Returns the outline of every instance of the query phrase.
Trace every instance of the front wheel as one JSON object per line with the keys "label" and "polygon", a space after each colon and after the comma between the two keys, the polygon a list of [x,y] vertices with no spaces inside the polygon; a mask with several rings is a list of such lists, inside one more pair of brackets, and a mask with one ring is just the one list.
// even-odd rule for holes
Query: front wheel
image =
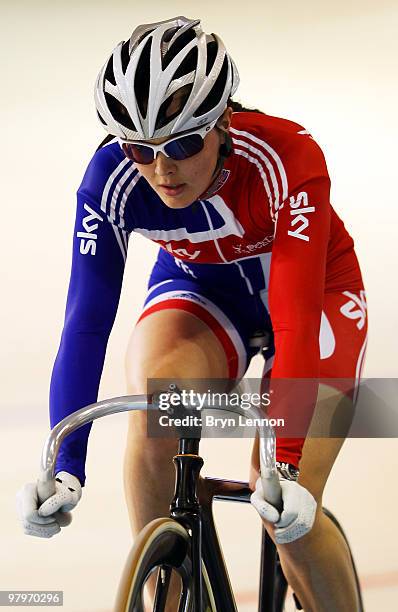
{"label": "front wheel", "polygon": [[[171,573],[176,572],[181,580],[181,588],[179,608],[179,612],[193,612],[192,583],[190,544],[190,538],[184,527],[176,521],[170,518],[159,518],[146,525],[138,536],[126,562],[122,577],[119,586],[114,612],[144,612],[144,587],[150,575],[158,570],[157,592],[152,610],[156,612],[162,612],[166,609],[168,589]],[[216,612],[213,594],[204,564],[202,564],[203,580],[203,612]]]}

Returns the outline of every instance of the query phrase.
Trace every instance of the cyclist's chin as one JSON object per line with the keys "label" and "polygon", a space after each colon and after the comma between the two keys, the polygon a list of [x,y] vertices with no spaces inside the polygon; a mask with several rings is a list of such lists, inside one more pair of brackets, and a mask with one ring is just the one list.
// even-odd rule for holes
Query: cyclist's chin
{"label": "cyclist's chin", "polygon": [[165,205],[169,207],[169,208],[178,209],[184,208],[189,206],[199,198],[200,192],[187,185],[185,185],[179,190],[174,193],[167,193],[167,190],[160,188],[156,190]]}

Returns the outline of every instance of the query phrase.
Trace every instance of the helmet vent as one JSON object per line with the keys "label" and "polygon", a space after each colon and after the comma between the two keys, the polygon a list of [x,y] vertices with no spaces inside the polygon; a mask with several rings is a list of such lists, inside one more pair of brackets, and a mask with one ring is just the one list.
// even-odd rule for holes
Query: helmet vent
{"label": "helmet vent", "polygon": [[130,41],[128,41],[129,48],[131,44],[131,47],[128,53],[132,54],[133,52],[145,38],[149,36],[155,29],[156,28],[152,28],[142,34],[138,39],[139,40],[133,41],[130,37]]}
{"label": "helmet vent", "polygon": [[[161,129],[174,119],[180,114],[186,103],[189,97],[192,90],[193,84],[189,84],[185,85],[175,92],[164,101],[160,107],[156,122],[156,129]],[[180,98],[179,102],[174,110],[170,113],[170,108],[176,96]]]}
{"label": "helmet vent", "polygon": [[138,62],[134,82],[134,88],[138,106],[142,117],[145,118],[147,114],[149,90],[150,84],[150,61],[152,42],[152,38],[149,38],[146,43],[143,49]]}
{"label": "helmet vent", "polygon": [[221,70],[215,82],[208,95],[202,103],[194,113],[194,117],[199,117],[209,112],[220,103],[225,89],[228,73],[228,58],[229,57],[225,56]]}
{"label": "helmet vent", "polygon": [[104,78],[109,81],[112,85],[116,86],[116,82],[113,69],[113,56],[111,56],[108,61],[105,72]]}
{"label": "helmet vent", "polygon": [[121,52],[121,58],[122,70],[123,74],[126,74],[126,72],[129,62],[130,58],[129,45],[129,41],[127,41],[122,45]]}
{"label": "helmet vent", "polygon": [[97,110],[97,114],[99,119],[103,125],[107,125],[105,121]]}
{"label": "helmet vent", "polygon": [[174,35],[178,30],[180,28],[176,27],[173,27],[175,28],[170,28],[167,30],[162,38],[162,46],[165,42],[166,44],[170,42]]}
{"label": "helmet vent", "polygon": [[163,57],[162,61],[162,65],[163,71],[183,48],[196,38],[196,34],[194,30],[190,28],[175,39],[175,41],[168,49]]}
{"label": "helmet vent", "polygon": [[105,97],[107,104],[112,116],[116,121],[132,131],[136,131],[136,127],[131,119],[126,107],[113,96],[107,92],[104,92]]}
{"label": "helmet vent", "polygon": [[198,51],[197,47],[194,47],[183,60],[173,76],[173,80],[177,79],[192,72],[196,70],[198,58]]}
{"label": "helmet vent", "polygon": [[218,45],[216,41],[211,41],[206,45],[207,51],[206,72],[206,76],[208,76],[210,72],[214,65],[218,50]]}

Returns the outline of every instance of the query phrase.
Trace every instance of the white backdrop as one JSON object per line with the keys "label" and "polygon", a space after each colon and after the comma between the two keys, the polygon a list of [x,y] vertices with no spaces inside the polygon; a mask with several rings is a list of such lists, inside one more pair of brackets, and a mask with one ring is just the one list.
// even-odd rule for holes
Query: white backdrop
{"label": "white backdrop", "polygon": [[[332,202],[354,238],[367,290],[370,324],[365,376],[392,377],[397,375],[396,344],[397,315],[396,260],[397,196],[393,186],[396,173],[397,44],[398,6],[388,0],[320,3],[313,0],[259,1],[223,4],[205,0],[200,3],[174,0],[143,3],[121,1],[65,2],[14,2],[3,0],[0,4],[2,76],[2,144],[0,151],[3,202],[1,256],[4,293],[0,304],[2,389],[0,417],[3,435],[1,446],[7,495],[2,511],[10,526],[2,539],[27,560],[44,545],[25,541],[14,524],[13,495],[20,482],[35,476],[41,444],[47,429],[47,399],[49,379],[61,332],[69,274],[75,203],[75,193],[91,155],[104,134],[96,118],[92,92],[96,74],[113,47],[128,36],[137,24],[160,20],[181,14],[201,18],[205,29],[220,34],[238,65],[242,82],[235,98],[278,116],[289,118],[306,126],[324,150],[332,181]],[[115,326],[110,339],[100,396],[105,397],[124,394],[123,361],[127,340],[139,312],[156,247],[139,236],[132,237],[123,291]],[[93,488],[98,485],[97,504],[102,491],[95,472],[98,463],[115,475],[115,501],[111,511],[121,514],[120,544],[124,543],[128,527],[121,492],[120,459],[124,442],[124,420],[98,425],[98,437],[91,442],[89,461]],[[371,441],[349,442],[338,460],[337,471],[341,478],[333,490],[333,499],[343,515],[348,485],[340,480],[360,462],[363,471],[373,469]],[[398,569],[392,546],[380,562],[377,534],[363,551],[364,572]],[[72,543],[78,535],[78,522],[89,516],[90,499],[62,549],[74,559],[69,579],[73,585],[80,561],[74,557]],[[376,443],[379,463],[393,474],[390,458],[397,448],[395,441]],[[113,456],[106,461],[103,454],[108,428],[121,437]],[[21,570],[16,569],[3,559],[9,586],[18,587]],[[358,502],[365,498],[366,478],[359,477],[350,489]],[[243,473],[230,475],[246,478],[247,446],[243,442],[236,469]],[[356,518],[347,514],[352,530],[359,529]],[[53,541],[46,544],[54,551],[61,545]],[[360,549],[362,531],[355,532]],[[18,453],[15,467],[9,456]],[[121,560],[123,546],[114,553]],[[259,362],[250,371],[259,373]],[[73,604],[68,610],[85,609]]]}

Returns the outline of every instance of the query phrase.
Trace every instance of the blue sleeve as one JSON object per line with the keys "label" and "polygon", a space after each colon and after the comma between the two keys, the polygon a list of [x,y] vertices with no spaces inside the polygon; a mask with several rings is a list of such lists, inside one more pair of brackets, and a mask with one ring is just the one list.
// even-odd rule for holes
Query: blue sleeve
{"label": "blue sleeve", "polygon": [[[50,388],[50,416],[51,428],[70,413],[96,401],[108,340],[116,314],[121,290],[128,239],[127,233],[111,222],[101,207],[99,198],[95,193],[101,185],[101,175],[96,177],[91,164],[78,192],[76,220],[74,232],[72,265],[64,325],[60,345],[53,369]],[[62,443],[56,466],[56,472],[64,470],[75,475],[84,486],[85,480],[85,463],[91,423],[69,435]]]}

